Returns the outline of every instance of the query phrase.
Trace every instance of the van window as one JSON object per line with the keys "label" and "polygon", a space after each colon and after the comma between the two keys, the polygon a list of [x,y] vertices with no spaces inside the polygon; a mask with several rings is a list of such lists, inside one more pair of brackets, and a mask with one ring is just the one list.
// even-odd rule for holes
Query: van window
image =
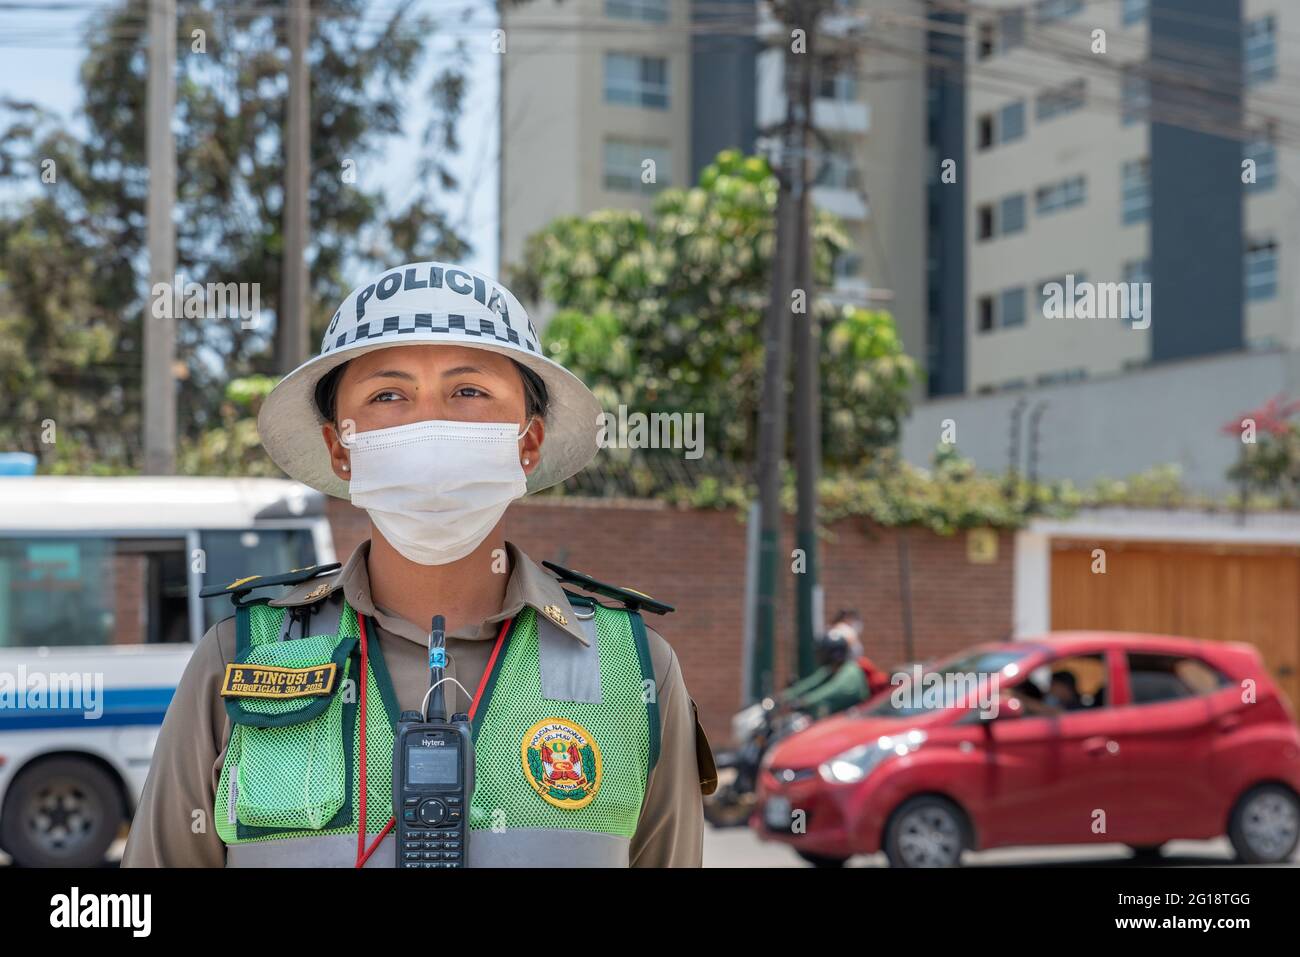
{"label": "van window", "polygon": [[[205,570],[201,577],[203,585],[222,585],[254,575],[266,576],[283,574],[293,569],[306,567],[316,563],[315,550],[310,528],[200,531],[200,543],[204,553]],[[224,595],[203,600],[203,630],[235,613],[230,599]],[[272,588],[260,593],[269,598],[278,596],[285,590]]]}
{"label": "van window", "polygon": [[0,647],[124,645],[188,640],[187,589],[184,541],[178,538],[32,537],[0,539]]}

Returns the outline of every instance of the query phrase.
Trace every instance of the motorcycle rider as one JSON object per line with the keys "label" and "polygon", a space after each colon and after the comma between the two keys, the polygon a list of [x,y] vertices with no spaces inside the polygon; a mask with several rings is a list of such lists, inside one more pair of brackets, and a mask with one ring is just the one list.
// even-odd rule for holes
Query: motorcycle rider
{"label": "motorcycle rider", "polygon": [[889,677],[864,654],[852,655],[857,638],[847,621],[831,627],[818,643],[819,659],[825,664],[808,678],[791,686],[782,696],[782,704],[787,711],[802,711],[818,719],[842,711],[867,699],[890,684]]}

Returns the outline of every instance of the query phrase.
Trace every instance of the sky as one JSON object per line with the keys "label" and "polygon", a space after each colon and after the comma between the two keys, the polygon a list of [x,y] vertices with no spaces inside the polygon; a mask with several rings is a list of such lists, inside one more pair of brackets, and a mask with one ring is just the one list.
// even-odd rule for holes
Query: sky
{"label": "sky", "polygon": [[[83,24],[94,9],[115,5],[109,0],[22,2],[0,0],[0,97],[34,102],[68,120],[74,132],[84,132],[84,124],[77,119],[81,91],[76,76],[85,53]],[[465,108],[460,128],[461,152],[451,165],[461,180],[460,194],[449,198],[448,211],[474,249],[464,264],[492,275],[497,274],[498,58],[490,52],[487,38],[495,19],[490,3],[465,1],[477,10],[471,20],[457,19],[456,34],[466,40],[471,52]],[[419,138],[430,113],[423,101],[436,64],[438,49],[450,46],[450,34],[441,41],[434,37],[427,46],[422,72],[410,88],[412,102],[407,113],[406,148],[391,149],[385,176],[385,191],[395,206],[411,195],[417,186],[415,167]],[[448,4],[427,0],[420,7],[434,13],[436,6],[445,16]],[[392,7],[379,0],[370,23]],[[0,203],[13,197],[12,187],[0,185]]]}

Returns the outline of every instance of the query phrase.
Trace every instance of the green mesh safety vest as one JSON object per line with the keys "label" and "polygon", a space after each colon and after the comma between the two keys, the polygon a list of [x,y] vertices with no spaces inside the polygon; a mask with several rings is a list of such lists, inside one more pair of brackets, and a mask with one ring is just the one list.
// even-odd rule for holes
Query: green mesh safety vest
{"label": "green mesh safety vest", "polygon": [[[565,593],[591,644],[587,648],[527,607],[516,616],[489,665],[472,722],[477,776],[470,809],[469,866],[626,866],[649,775],[658,757],[660,729],[654,679],[644,625],[638,613]],[[223,677],[223,694],[232,728],[214,802],[216,828],[227,849],[227,866],[355,866],[360,802],[359,629],[356,612],[344,601],[336,634],[283,640],[281,631],[286,610],[260,599],[236,607],[237,650]],[[392,817],[392,751],[399,709],[374,624],[367,624],[366,843],[370,846]],[[366,866],[395,866],[392,831],[367,861]]]}

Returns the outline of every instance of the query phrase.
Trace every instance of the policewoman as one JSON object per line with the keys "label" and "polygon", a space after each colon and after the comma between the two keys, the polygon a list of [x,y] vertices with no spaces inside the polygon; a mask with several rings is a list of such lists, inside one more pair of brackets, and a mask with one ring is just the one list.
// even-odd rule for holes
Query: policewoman
{"label": "policewoman", "polygon": [[[469,812],[467,866],[604,867],[700,866],[702,853],[702,797],[715,783],[712,758],[674,652],[641,614],[666,608],[644,595],[546,569],[501,537],[500,522],[511,501],[564,480],[585,467],[597,452],[598,402],[581,381],[542,354],[536,332],[517,298],[489,277],[455,265],[427,261],[390,269],[352,292],[330,322],[319,355],[284,378],[266,399],[257,423],[266,452],[290,476],[367,511],[372,532],[339,569],[305,569],[230,584],[235,614],[212,627],[196,647],[163,723],[123,860],[125,866],[395,867],[392,780],[393,736],[401,711],[420,711],[429,685],[428,637],[433,616],[445,618],[447,710],[469,713],[477,772]],[[580,534],[604,535],[595,515]],[[437,849],[431,859],[453,858],[458,848]]]}

